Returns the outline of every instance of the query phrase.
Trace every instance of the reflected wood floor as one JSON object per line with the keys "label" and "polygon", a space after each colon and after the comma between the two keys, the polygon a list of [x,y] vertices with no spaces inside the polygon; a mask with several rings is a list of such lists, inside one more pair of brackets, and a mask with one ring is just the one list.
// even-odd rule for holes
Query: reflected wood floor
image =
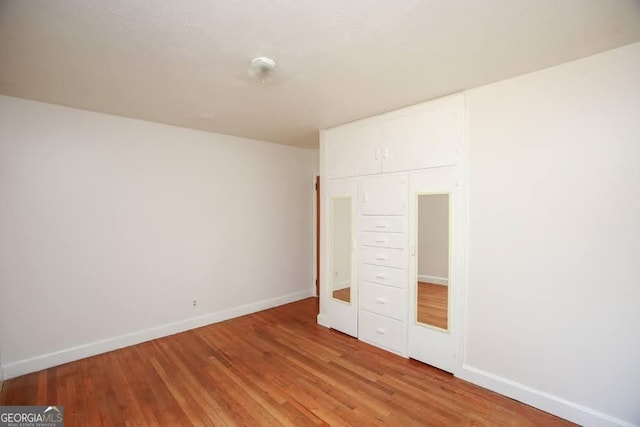
{"label": "reflected wood floor", "polygon": [[448,287],[446,286],[423,282],[418,282],[418,304],[417,317],[418,322],[438,327],[443,329],[447,329],[448,321]]}
{"label": "reflected wood floor", "polygon": [[0,401],[2,405],[64,405],[66,426],[177,425],[277,425],[437,426],[456,425],[564,426],[570,423],[533,408],[468,383],[432,367],[388,353],[340,333],[316,325],[317,298],[302,301],[115,351],[6,381]]}
{"label": "reflected wood floor", "polygon": [[346,302],[350,302],[350,287],[346,288],[345,288],[333,291],[333,298]]}

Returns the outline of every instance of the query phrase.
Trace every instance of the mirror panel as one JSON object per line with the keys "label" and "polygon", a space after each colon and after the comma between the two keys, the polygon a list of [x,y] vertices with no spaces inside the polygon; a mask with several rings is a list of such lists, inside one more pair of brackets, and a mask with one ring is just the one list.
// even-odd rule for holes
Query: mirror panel
{"label": "mirror panel", "polygon": [[417,253],[417,287],[416,310],[418,323],[445,330],[449,328],[449,280],[450,258],[449,254],[450,242],[450,198],[448,193],[444,194],[419,194],[417,202],[417,214],[418,224],[416,249]]}
{"label": "mirror panel", "polygon": [[352,234],[352,202],[351,197],[337,197],[331,199],[331,216],[332,220],[331,241],[331,260],[332,272],[331,281],[332,287],[331,292],[334,299],[347,303],[351,303],[351,286],[352,274],[351,270],[352,262],[352,250],[351,246]]}

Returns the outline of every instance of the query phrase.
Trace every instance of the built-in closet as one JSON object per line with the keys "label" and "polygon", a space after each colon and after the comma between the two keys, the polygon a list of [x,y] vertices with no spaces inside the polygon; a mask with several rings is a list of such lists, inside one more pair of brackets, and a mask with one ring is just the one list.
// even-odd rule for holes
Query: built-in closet
{"label": "built-in closet", "polygon": [[320,140],[321,202],[321,282],[319,323],[389,351],[425,362],[450,372],[456,370],[456,350],[460,344],[462,308],[459,293],[464,279],[465,213],[465,95],[459,94],[322,131]]}

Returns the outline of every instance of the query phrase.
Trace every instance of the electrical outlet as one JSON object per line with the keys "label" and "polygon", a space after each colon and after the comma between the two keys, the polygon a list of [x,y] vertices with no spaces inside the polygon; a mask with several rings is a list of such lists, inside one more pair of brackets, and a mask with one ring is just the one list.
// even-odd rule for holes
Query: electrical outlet
{"label": "electrical outlet", "polygon": [[197,299],[194,298],[192,301],[192,305],[193,307],[197,307],[198,301],[197,303]]}

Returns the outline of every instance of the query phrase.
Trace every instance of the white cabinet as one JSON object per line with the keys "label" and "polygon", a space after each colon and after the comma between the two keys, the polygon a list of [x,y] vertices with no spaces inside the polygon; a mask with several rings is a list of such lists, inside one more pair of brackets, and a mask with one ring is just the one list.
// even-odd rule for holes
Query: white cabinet
{"label": "white cabinet", "polygon": [[[325,257],[321,287],[320,319],[328,326],[395,353],[431,362],[438,350],[428,349],[428,357],[414,352],[416,345],[424,347],[413,332],[417,320],[415,307],[417,295],[416,245],[416,200],[424,191],[442,193],[438,190],[444,170],[458,171],[464,147],[464,120],[465,106],[464,95],[455,95],[387,114],[321,131],[320,155],[321,161],[321,174],[326,181],[323,212],[324,218],[330,218],[329,204],[348,198],[352,202],[353,226],[351,230],[353,242],[352,269],[350,299],[342,301],[336,292],[343,292],[342,288],[333,287],[331,279],[336,274],[327,264],[333,263],[331,236],[337,229],[327,219],[320,239]],[[451,348],[434,339],[429,342],[449,353]],[[443,332],[433,332],[434,337],[450,333],[449,342],[454,340],[453,329]],[[415,187],[416,177],[429,182],[429,186]],[[453,194],[448,179],[446,193]],[[451,264],[454,269],[463,264],[457,261]]]}
{"label": "white cabinet", "polygon": [[381,153],[381,172],[391,172],[453,165],[457,163],[464,136],[464,98],[460,96],[454,96],[423,104],[410,112],[389,119],[383,122],[383,132],[385,141]]}
{"label": "white cabinet", "polygon": [[361,273],[359,280],[359,338],[370,343],[404,355],[407,347],[406,337],[407,297],[407,273],[408,263],[406,215],[408,202],[408,174],[382,174],[360,179],[359,210],[361,226],[359,253],[359,269]]}
{"label": "white cabinet", "polygon": [[321,144],[324,150],[326,177],[333,178],[370,175],[388,172],[404,171],[435,167],[454,165],[458,163],[464,136],[464,118],[465,106],[464,95],[459,94],[439,99],[369,119],[344,125],[321,132]]}
{"label": "white cabinet", "polygon": [[327,178],[336,178],[375,174],[380,172],[380,147],[383,141],[380,126],[369,126],[357,124],[350,124],[321,132],[321,139],[325,150],[326,174]]}

